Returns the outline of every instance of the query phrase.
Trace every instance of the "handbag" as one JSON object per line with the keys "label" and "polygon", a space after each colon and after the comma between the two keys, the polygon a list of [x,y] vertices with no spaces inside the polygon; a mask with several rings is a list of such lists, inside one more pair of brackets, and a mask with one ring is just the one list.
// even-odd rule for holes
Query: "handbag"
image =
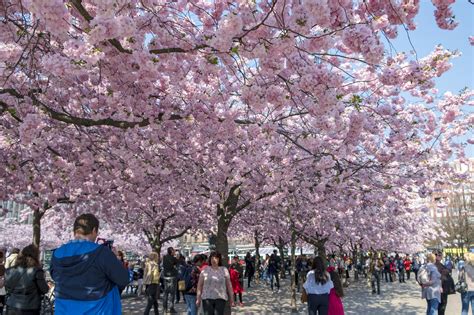
{"label": "handbag", "polygon": [[186,287],[185,280],[179,280],[178,283],[178,290],[181,291],[185,291]]}
{"label": "handbag", "polygon": [[308,296],[306,291],[303,287],[303,290],[301,296],[301,301],[302,303],[306,303],[308,300]]}
{"label": "handbag", "polygon": [[463,267],[462,274],[458,281],[455,285],[455,291],[462,294],[468,291],[468,286],[465,280],[465,271]]}

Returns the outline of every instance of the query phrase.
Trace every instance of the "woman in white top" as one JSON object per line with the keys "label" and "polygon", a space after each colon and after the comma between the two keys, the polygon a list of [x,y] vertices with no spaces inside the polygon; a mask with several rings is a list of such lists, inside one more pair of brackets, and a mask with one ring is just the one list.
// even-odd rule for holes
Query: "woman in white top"
{"label": "woman in white top", "polygon": [[459,274],[458,279],[464,281],[467,285],[467,291],[461,293],[462,311],[461,315],[467,315],[469,310],[469,303],[471,306],[471,311],[474,315],[474,253],[465,253],[465,265],[461,269]]}
{"label": "woman in white top", "polygon": [[222,257],[220,253],[216,251],[211,253],[209,259],[209,266],[204,269],[200,274],[197,289],[196,304],[198,309],[202,301],[204,315],[223,315],[224,313],[225,306],[227,299],[233,305],[233,291],[230,279],[230,275],[228,269],[222,266]]}
{"label": "woman in white top", "polygon": [[422,285],[422,298],[425,298],[427,301],[427,315],[434,315],[438,313],[439,304],[441,303],[441,294],[442,290],[441,283],[441,275],[438,270],[434,263],[436,259],[434,254],[431,253],[427,255],[427,263],[426,267],[429,277],[429,281]]}
{"label": "woman in white top", "polygon": [[307,275],[307,279],[303,286],[308,296],[308,315],[327,315],[328,311],[329,301],[329,295],[330,291],[334,286],[331,280],[330,275],[326,270],[324,262],[321,257],[315,257],[312,264],[312,269]]}

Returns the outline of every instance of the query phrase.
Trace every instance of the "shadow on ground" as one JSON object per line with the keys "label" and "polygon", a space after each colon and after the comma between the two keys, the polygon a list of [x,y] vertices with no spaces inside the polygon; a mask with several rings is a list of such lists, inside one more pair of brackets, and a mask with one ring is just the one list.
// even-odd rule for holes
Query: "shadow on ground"
{"label": "shadow on ground", "polygon": [[[344,289],[346,296],[343,300],[346,315],[390,315],[394,314],[407,315],[412,315],[425,314],[426,310],[426,302],[422,300],[419,285],[412,279],[404,283],[385,283],[385,280],[381,284],[381,295],[372,295],[370,288],[365,278],[353,283],[351,281],[349,287]],[[300,302],[300,293],[297,294],[297,309],[293,313],[290,303],[289,280],[282,280],[282,291],[279,293],[272,293],[269,287],[263,283],[249,289],[243,296],[244,306],[232,308],[232,314],[307,314],[307,310],[306,305]],[[139,298],[135,297],[125,296],[122,301],[124,315],[139,314],[143,314],[146,303],[146,299],[143,297]],[[449,296],[446,314],[461,314],[461,309],[460,296],[457,294]],[[186,314],[185,305],[182,300],[175,308],[178,314]],[[162,307],[162,301],[159,299],[160,314],[164,314]]]}

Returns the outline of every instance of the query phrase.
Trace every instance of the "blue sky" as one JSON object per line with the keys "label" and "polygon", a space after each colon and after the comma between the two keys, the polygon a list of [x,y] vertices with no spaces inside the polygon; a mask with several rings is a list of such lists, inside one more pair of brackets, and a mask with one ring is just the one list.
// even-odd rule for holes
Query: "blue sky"
{"label": "blue sky", "polygon": [[[459,24],[455,30],[451,31],[443,30],[437,27],[434,16],[434,7],[429,0],[420,0],[420,14],[416,17],[417,29],[409,33],[411,40],[419,58],[426,56],[433,50],[436,45],[440,44],[445,48],[452,50],[459,50],[462,54],[460,57],[453,59],[453,67],[441,77],[436,79],[437,87],[441,94],[447,91],[458,92],[465,87],[474,89],[474,47],[469,44],[468,36],[474,36],[474,5],[470,4],[467,0],[459,0],[452,6],[454,15]],[[410,52],[412,49],[406,33],[403,29],[399,29],[399,36],[396,40],[392,42],[396,50]],[[470,145],[467,149],[466,155],[470,157],[474,157],[474,145]],[[467,136],[473,138],[474,133]]]}

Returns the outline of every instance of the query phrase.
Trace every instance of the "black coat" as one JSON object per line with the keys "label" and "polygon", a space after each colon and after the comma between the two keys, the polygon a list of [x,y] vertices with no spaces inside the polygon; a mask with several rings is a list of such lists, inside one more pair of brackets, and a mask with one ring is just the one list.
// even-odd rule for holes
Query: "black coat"
{"label": "black coat", "polygon": [[24,310],[36,310],[40,309],[41,303],[41,296],[47,293],[49,289],[48,285],[45,279],[44,271],[41,268],[33,267],[28,268],[18,267],[6,269],[5,278],[5,287],[8,295],[7,306],[12,308]]}

